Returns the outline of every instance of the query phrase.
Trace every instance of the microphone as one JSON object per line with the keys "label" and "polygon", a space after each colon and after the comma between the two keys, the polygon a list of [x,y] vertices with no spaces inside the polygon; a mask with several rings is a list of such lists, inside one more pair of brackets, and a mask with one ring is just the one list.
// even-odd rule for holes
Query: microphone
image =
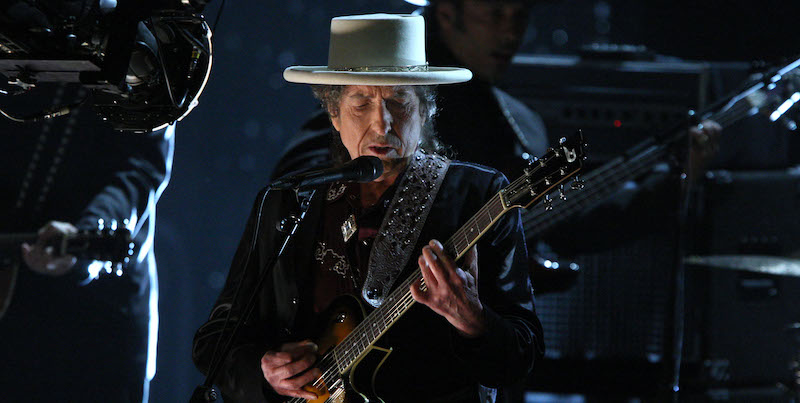
{"label": "microphone", "polygon": [[295,175],[282,177],[276,180],[270,185],[271,189],[275,189],[280,190],[292,188],[303,188],[310,187],[342,181],[343,182],[369,182],[379,177],[383,172],[383,163],[378,157],[372,156],[361,156],[342,165],[343,166],[311,171]]}

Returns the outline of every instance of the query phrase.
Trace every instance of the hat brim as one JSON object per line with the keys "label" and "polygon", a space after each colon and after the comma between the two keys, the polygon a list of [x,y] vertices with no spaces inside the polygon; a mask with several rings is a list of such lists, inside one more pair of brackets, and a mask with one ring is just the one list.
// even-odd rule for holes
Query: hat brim
{"label": "hat brim", "polygon": [[365,72],[361,71],[345,71],[329,69],[325,66],[293,66],[284,70],[283,76],[286,81],[295,83],[333,85],[374,85],[378,86],[399,85],[429,85],[459,83],[469,81],[472,77],[471,71],[465,68],[447,67],[429,67],[423,71],[404,71],[400,72],[380,71]]}

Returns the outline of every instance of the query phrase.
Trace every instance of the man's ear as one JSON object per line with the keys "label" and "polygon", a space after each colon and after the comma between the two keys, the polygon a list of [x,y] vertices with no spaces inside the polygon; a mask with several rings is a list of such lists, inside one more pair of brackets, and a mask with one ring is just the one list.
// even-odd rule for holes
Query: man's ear
{"label": "man's ear", "polygon": [[339,115],[338,113],[337,116],[329,118],[334,128],[337,132],[340,132],[340,128],[341,124],[340,117],[341,111]]}
{"label": "man's ear", "polygon": [[456,16],[456,9],[453,3],[445,1],[438,3],[436,9],[435,14],[439,27],[445,29],[449,31],[453,30],[455,26]]}

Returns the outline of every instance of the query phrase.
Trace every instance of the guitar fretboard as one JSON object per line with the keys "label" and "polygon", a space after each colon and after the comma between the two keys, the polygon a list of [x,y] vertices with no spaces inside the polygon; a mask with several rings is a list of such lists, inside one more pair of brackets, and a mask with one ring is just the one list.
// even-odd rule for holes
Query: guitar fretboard
{"label": "guitar fretboard", "polygon": [[[347,370],[363,352],[367,350],[400,317],[413,305],[414,300],[410,292],[410,286],[415,282],[421,280],[424,288],[424,283],[420,269],[417,267],[397,288],[386,297],[382,305],[366,318],[341,342],[332,351],[339,373]],[[504,207],[499,194],[497,194],[475,214],[443,244],[444,250],[458,261],[479,239],[508,209]]]}
{"label": "guitar fretboard", "polygon": [[[530,240],[538,238],[545,232],[578,212],[585,212],[595,207],[601,202],[618,191],[620,185],[636,178],[647,172],[658,163],[664,160],[669,153],[669,146],[648,140],[634,147],[631,156],[619,157],[603,165],[584,176],[586,185],[582,190],[574,192],[567,200],[559,199],[553,199],[552,210],[548,212],[544,209],[530,210],[523,214],[523,225],[526,237]],[[755,113],[754,108],[745,98],[729,107],[706,118],[716,121],[724,128],[745,117],[750,116]]]}

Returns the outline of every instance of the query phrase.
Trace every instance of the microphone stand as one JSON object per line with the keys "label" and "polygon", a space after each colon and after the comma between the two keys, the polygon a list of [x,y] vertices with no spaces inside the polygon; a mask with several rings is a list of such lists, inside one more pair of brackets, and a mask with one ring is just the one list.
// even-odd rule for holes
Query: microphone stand
{"label": "microphone stand", "polygon": [[690,110],[688,114],[688,124],[686,130],[686,143],[687,151],[684,174],[680,175],[678,208],[675,256],[675,266],[672,280],[673,284],[672,319],[673,323],[672,336],[672,362],[670,386],[671,401],[675,403],[680,402],[681,388],[681,374],[686,327],[686,269],[684,261],[690,243],[688,227],[689,223],[689,207],[693,189],[696,184],[691,181],[698,180],[692,163],[693,153],[692,144],[693,140],[689,132],[689,126],[698,124],[700,119],[694,111]]}
{"label": "microphone stand", "polygon": [[[286,234],[276,255],[268,261],[258,278],[256,285],[249,297],[240,317],[223,348],[219,357],[215,360],[219,346],[219,338],[212,355],[212,359],[208,373],[202,385],[197,386],[190,399],[190,403],[215,402],[219,396],[213,385],[213,381],[226,357],[230,352],[243,324],[252,312],[257,302],[257,298],[266,281],[278,260],[283,254],[292,238],[295,234],[306,214],[312,199],[316,191],[312,190],[304,195],[297,186],[294,190],[298,202],[299,212],[282,219],[278,225],[278,230]],[[263,204],[271,189],[270,185],[264,194],[258,210],[257,219],[253,234],[253,240],[245,262],[243,276],[239,284],[240,288],[244,282],[246,271],[249,265],[251,253],[255,247]],[[228,321],[237,301],[238,291],[237,289],[220,336],[222,338],[227,327]]]}

